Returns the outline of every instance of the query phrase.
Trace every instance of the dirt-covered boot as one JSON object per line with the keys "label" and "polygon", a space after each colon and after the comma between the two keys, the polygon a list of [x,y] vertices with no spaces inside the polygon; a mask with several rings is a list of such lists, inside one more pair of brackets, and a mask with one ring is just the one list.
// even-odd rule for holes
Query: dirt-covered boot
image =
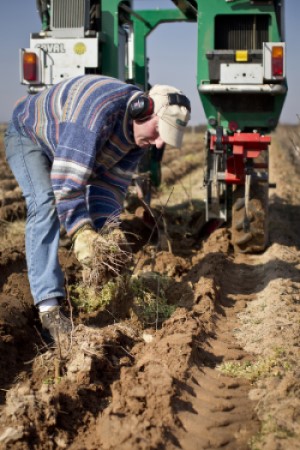
{"label": "dirt-covered boot", "polygon": [[43,328],[48,331],[51,337],[56,342],[60,341],[60,335],[66,336],[70,335],[72,331],[72,324],[70,320],[60,311],[60,306],[53,306],[48,310],[43,312],[39,312],[39,315]]}

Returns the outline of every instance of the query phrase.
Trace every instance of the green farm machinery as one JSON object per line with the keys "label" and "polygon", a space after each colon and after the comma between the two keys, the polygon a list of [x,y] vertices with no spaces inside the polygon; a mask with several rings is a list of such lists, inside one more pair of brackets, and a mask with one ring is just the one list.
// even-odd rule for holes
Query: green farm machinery
{"label": "green farm machinery", "polygon": [[[21,83],[27,85],[29,92],[35,93],[68,78],[87,73],[102,74],[119,78],[147,90],[149,80],[146,47],[147,37],[160,23],[181,22],[193,22],[197,24],[197,87],[207,121],[206,142],[206,165],[204,179],[206,190],[206,223],[231,223],[233,245],[237,252],[255,252],[265,250],[268,238],[268,194],[269,186],[268,151],[271,140],[269,135],[277,126],[287,91],[285,68],[284,17],[284,0],[173,0],[169,9],[158,9],[136,10],[132,1],[107,0],[51,0],[49,31],[31,34],[30,47],[21,49]],[[150,157],[149,168],[152,172],[152,179],[159,183],[160,160],[152,161]]]}

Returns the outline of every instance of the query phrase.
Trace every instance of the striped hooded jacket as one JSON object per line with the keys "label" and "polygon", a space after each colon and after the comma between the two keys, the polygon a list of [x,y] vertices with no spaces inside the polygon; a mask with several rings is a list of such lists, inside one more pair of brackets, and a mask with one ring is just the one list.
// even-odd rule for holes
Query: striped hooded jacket
{"label": "striped hooded jacket", "polygon": [[[126,107],[131,97],[141,92],[137,87],[106,76],[86,75],[68,80],[36,95],[30,95],[20,100],[15,107],[12,120],[17,130],[40,146],[51,162],[51,178],[59,219],[70,236],[85,223],[92,223],[92,211],[96,209],[87,202],[87,187],[94,184],[98,186],[97,197],[102,210],[100,215],[106,216],[105,205],[110,199],[114,200],[116,213],[120,212],[125,195],[133,173],[144,151],[134,144],[132,120],[126,114]],[[103,202],[99,201],[101,195]]]}

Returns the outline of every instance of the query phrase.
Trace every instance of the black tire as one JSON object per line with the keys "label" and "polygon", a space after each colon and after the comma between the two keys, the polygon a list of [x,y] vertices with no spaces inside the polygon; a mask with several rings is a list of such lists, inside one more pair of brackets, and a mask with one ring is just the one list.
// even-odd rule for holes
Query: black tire
{"label": "black tire", "polygon": [[233,192],[232,221],[232,244],[236,253],[258,253],[264,251],[268,244],[268,183],[260,183],[258,182],[251,185],[250,192],[250,197],[247,220],[245,222],[245,199],[244,201],[245,190],[245,186],[236,186]]}

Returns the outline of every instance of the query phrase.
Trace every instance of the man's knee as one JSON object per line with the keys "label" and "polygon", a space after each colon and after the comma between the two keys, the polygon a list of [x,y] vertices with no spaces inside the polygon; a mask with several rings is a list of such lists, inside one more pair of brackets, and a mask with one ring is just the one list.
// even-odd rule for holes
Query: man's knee
{"label": "man's knee", "polygon": [[27,208],[28,212],[28,216],[33,215],[42,215],[44,216],[48,214],[50,216],[56,211],[54,194],[52,189],[48,189],[37,193],[31,193],[25,197],[26,199]]}

